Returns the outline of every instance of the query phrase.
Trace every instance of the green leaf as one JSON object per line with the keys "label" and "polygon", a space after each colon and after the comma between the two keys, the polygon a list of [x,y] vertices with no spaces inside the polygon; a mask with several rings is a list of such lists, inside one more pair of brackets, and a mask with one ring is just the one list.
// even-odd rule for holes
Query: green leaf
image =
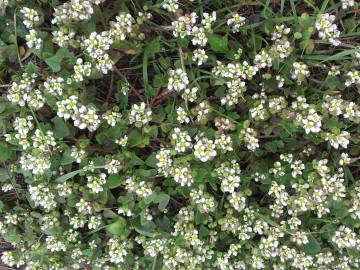
{"label": "green leaf", "polygon": [[149,144],[149,136],[141,134],[139,130],[135,129],[129,134],[128,139],[128,146],[131,147],[136,147],[143,148],[147,145]]}
{"label": "green leaf", "polygon": [[139,234],[147,236],[152,238],[153,237],[157,234],[156,233],[149,231],[143,229],[137,226],[134,227],[134,228],[136,232],[140,233]]}
{"label": "green leaf", "polygon": [[273,141],[272,141],[265,143],[265,148],[269,151],[274,153],[278,151],[278,149],[280,149],[284,147],[284,145],[283,141],[279,140],[275,140]]}
{"label": "green leaf", "polygon": [[124,180],[124,176],[122,175],[116,174],[112,174],[108,177],[107,182],[108,187],[112,189],[117,187],[121,185],[122,184]]}
{"label": "green leaf", "polygon": [[146,47],[144,53],[148,54],[147,55],[152,57],[156,53],[160,51],[160,43],[161,39],[159,38],[162,36],[158,36],[152,40]]}
{"label": "green leaf", "polygon": [[279,124],[283,129],[284,130],[285,130],[288,135],[291,135],[295,133],[297,129],[294,123],[289,121],[283,120],[281,120]]}
{"label": "green leaf", "polygon": [[316,238],[311,235],[309,235],[308,238],[309,242],[301,247],[302,250],[307,254],[311,255],[319,253],[321,251],[321,247],[320,244]]}
{"label": "green leaf", "polygon": [[72,178],[76,175],[78,174],[83,170],[75,170],[77,171],[73,171],[69,173],[65,174],[61,176],[56,179],[56,182],[61,183],[65,182],[67,180]]}
{"label": "green leaf", "polygon": [[71,134],[69,129],[65,121],[61,118],[57,116],[56,116],[50,120],[52,121],[50,122],[54,123],[54,127],[53,131],[54,133],[54,137],[57,139],[67,137]]}
{"label": "green leaf", "polygon": [[70,57],[69,58],[73,56],[73,54],[69,52],[66,48],[60,48],[55,55],[52,56],[45,59],[45,61],[52,70],[53,72],[57,72],[61,70],[61,64],[62,60],[66,57]]}
{"label": "green leaf", "polygon": [[158,160],[157,161],[156,154],[154,153],[149,156],[148,157],[145,162],[146,165],[152,168],[157,168],[157,164]]}
{"label": "green leaf", "polygon": [[226,53],[228,50],[228,36],[226,35],[222,37],[214,34],[208,34],[207,37],[208,37],[208,41],[212,50],[215,52],[217,52]]}
{"label": "green leaf", "polygon": [[107,232],[113,235],[117,235],[126,237],[128,236],[130,232],[127,228],[127,224],[125,219],[123,217],[119,217],[115,222],[106,226],[106,228]]}
{"label": "green leaf", "polygon": [[0,182],[4,182],[11,178],[10,172],[6,169],[4,168],[0,168]]}
{"label": "green leaf", "polygon": [[208,216],[208,214],[204,213],[202,213],[198,210],[196,210],[195,217],[195,221],[198,226],[199,224],[203,223],[203,221],[207,220]]}
{"label": "green leaf", "polygon": [[168,194],[162,193],[158,195],[157,195],[154,201],[159,204],[158,207],[159,210],[163,212],[166,208],[167,204],[168,205],[170,198],[170,196]]}
{"label": "green leaf", "polygon": [[17,52],[18,50],[16,46],[16,45],[11,44],[13,45],[1,46],[0,49],[0,63],[5,61],[7,60],[12,63],[16,62],[17,60]]}
{"label": "green leaf", "polygon": [[5,241],[9,242],[10,243],[19,243],[21,240],[20,234],[16,232],[16,230],[15,229],[11,229],[6,232],[7,233],[3,235]]}
{"label": "green leaf", "polygon": [[144,161],[140,158],[133,152],[131,154],[131,158],[128,164],[130,166],[128,167],[140,166],[144,164]]}
{"label": "green leaf", "polygon": [[3,162],[9,160],[12,156],[12,152],[9,148],[9,145],[3,142],[0,142],[0,162]]}
{"label": "green leaf", "polygon": [[322,61],[321,62],[321,63],[329,61],[335,61],[344,60],[345,58],[345,56],[351,55],[355,53],[358,49],[348,49],[350,50],[345,50],[336,54],[330,56],[326,58]]}
{"label": "green leaf", "polygon": [[345,166],[344,168],[345,178],[348,182],[354,183],[356,182],[349,167]]}

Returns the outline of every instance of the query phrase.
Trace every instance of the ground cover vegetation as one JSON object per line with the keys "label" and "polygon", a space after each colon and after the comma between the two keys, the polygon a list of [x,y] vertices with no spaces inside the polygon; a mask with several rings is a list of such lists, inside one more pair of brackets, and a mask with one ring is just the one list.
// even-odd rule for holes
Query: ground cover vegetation
{"label": "ground cover vegetation", "polygon": [[285,270],[360,269],[360,107],[360,51],[359,2],[351,0],[304,0],[227,1],[223,0],[67,0],[0,0],[0,207],[1,269],[114,269],[185,270],[218,269],[222,270],[263,269]]}

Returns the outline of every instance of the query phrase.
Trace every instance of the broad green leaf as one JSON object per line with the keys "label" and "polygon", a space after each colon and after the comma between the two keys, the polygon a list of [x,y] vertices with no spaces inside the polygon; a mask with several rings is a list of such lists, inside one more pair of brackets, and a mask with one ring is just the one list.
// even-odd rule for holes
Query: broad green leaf
{"label": "broad green leaf", "polygon": [[157,195],[154,201],[159,204],[158,206],[159,210],[163,212],[166,208],[167,204],[168,205],[170,198],[170,196],[168,194],[162,193],[158,195]]}
{"label": "broad green leaf", "polygon": [[208,37],[208,41],[212,50],[215,52],[226,53],[228,50],[228,36],[226,35],[222,37],[215,34],[208,34],[207,37]]}
{"label": "broad green leaf", "polygon": [[67,57],[71,57],[74,55],[65,48],[60,48],[55,55],[52,56],[45,59],[46,64],[51,68],[53,72],[57,72],[60,71],[61,67],[61,63],[64,58]]}
{"label": "broad green leaf", "polygon": [[157,164],[158,160],[156,158],[156,154],[154,153],[149,156],[148,157],[145,162],[146,165],[152,168],[157,168]]}
{"label": "broad green leaf", "polygon": [[115,188],[119,186],[123,183],[124,179],[124,176],[122,175],[116,174],[112,174],[108,177],[107,182],[107,184],[110,189]]}
{"label": "broad green leaf", "polygon": [[122,217],[119,217],[115,222],[108,225],[106,227],[107,232],[108,232],[113,235],[124,236],[122,237],[127,237],[130,232],[128,228],[127,229],[127,224],[126,220]]}
{"label": "broad green leaf", "polygon": [[4,168],[0,168],[0,182],[4,182],[11,178],[10,172],[6,169]]}
{"label": "broad green leaf", "polygon": [[302,246],[302,250],[307,254],[312,255],[319,253],[321,251],[321,247],[320,244],[316,238],[311,235],[308,235],[308,243]]}
{"label": "broad green leaf", "polygon": [[12,152],[9,148],[9,145],[7,143],[1,142],[0,143],[0,162],[3,162],[9,160],[12,156]]}
{"label": "broad green leaf", "polygon": [[145,53],[150,57],[154,56],[154,54],[159,52],[160,50],[160,46],[161,36],[158,36],[152,40],[146,47],[144,53]]}
{"label": "broad green leaf", "polygon": [[128,139],[128,146],[131,147],[137,147],[142,148],[149,144],[149,139],[148,135],[142,134],[141,133],[138,129],[135,129],[129,134]]}
{"label": "broad green leaf", "polygon": [[56,139],[61,138],[67,137],[70,135],[70,131],[65,121],[61,118],[57,116],[56,116],[50,120],[54,123],[53,133],[54,131],[54,136]]}

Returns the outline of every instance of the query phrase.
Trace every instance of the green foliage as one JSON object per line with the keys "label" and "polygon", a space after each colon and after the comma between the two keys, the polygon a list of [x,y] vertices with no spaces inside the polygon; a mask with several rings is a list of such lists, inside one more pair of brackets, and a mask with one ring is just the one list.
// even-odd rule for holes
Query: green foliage
{"label": "green foliage", "polygon": [[360,254],[360,185],[359,181],[360,141],[360,43],[359,4],[351,1],[284,1],[194,1],[176,0],[142,1],[103,0],[65,1],[54,0],[0,1],[0,229],[1,269],[104,269],[113,270],[290,269],[312,270],[319,269],[358,269]]}

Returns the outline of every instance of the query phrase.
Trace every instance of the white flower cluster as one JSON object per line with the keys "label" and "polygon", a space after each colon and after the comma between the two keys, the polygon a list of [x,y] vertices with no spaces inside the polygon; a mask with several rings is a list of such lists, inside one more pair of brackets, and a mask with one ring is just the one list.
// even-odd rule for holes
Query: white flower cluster
{"label": "white flower cluster", "polygon": [[221,151],[225,152],[229,151],[233,151],[233,142],[230,136],[228,135],[222,134],[217,138],[215,139],[215,143],[217,148]]}
{"label": "white flower cluster", "polygon": [[146,104],[143,102],[139,103],[141,104],[134,104],[131,109],[129,116],[129,120],[130,124],[135,124],[135,126],[140,127],[147,124],[152,119],[151,114],[152,116],[152,112],[150,108],[146,108]]}
{"label": "white flower cluster", "polygon": [[[216,12],[212,12],[211,14],[204,12],[203,17],[199,25],[195,23],[197,23],[198,15],[194,12],[190,13],[192,14],[187,14],[179,17],[176,21],[172,22],[173,32],[173,37],[179,37],[183,38],[188,36],[192,37],[191,41],[194,46],[198,46],[203,47],[206,45],[208,40],[206,34],[207,32],[211,32],[211,28],[212,24],[216,21]],[[203,56],[203,57],[205,61],[206,56]]]}
{"label": "white flower cluster", "polygon": [[190,194],[190,197],[192,201],[196,204],[200,212],[205,213],[209,213],[215,211],[217,204],[214,197],[209,194],[204,192],[200,190],[192,190]]}
{"label": "white flower cluster", "polygon": [[183,38],[187,36],[190,36],[192,32],[192,29],[195,25],[197,21],[198,16],[197,15],[194,11],[193,13],[184,15],[179,17],[178,20],[172,22],[172,26],[174,27],[173,34],[174,37],[179,37]]}
{"label": "white flower cluster", "polygon": [[66,47],[70,45],[72,45],[77,42],[74,39],[76,33],[73,31],[64,27],[63,27],[58,30],[52,32],[53,39],[51,40],[55,43],[60,47]]}
{"label": "white flower cluster", "polygon": [[196,158],[203,162],[205,162],[212,159],[217,155],[216,150],[216,146],[213,140],[209,139],[208,139],[204,137],[204,138],[199,139],[195,144],[194,147],[194,154]]}
{"label": "white flower cluster", "polygon": [[337,230],[332,238],[332,240],[340,249],[345,248],[355,248],[359,249],[359,246],[360,240],[356,234],[348,227],[342,225]]}
{"label": "white flower cluster", "polygon": [[239,192],[233,192],[228,196],[228,200],[231,205],[235,210],[239,212],[245,209],[246,205],[246,197],[244,196]]}
{"label": "white flower cluster", "polygon": [[204,49],[195,49],[193,52],[193,56],[192,60],[195,62],[197,62],[197,65],[200,66],[207,62],[208,56],[207,57],[206,53]]}
{"label": "white flower cluster", "polygon": [[292,79],[296,80],[297,84],[299,84],[299,85],[306,80],[306,78],[310,76],[310,73],[306,64],[299,62],[294,62],[293,65],[293,71],[291,77]]}
{"label": "white flower cluster", "polygon": [[56,206],[55,196],[51,191],[48,186],[44,183],[40,183],[39,185],[35,186],[29,186],[29,191],[31,199],[35,204],[36,206],[40,206],[44,208],[47,212],[49,212],[55,208]]}
{"label": "white flower cluster", "polygon": [[350,101],[350,102],[342,99],[341,96],[333,96],[327,95],[324,97],[324,101],[322,105],[322,108],[326,110],[326,112],[334,116],[338,116],[342,115],[345,119],[347,119],[356,123],[360,123],[360,107],[354,102]]}
{"label": "white flower cluster", "polygon": [[89,77],[91,73],[92,64],[90,62],[86,62],[84,63],[83,59],[79,58],[78,58],[76,62],[76,64],[73,69],[74,69],[74,74],[70,77],[68,78],[67,83],[70,84],[73,82],[81,82],[83,81],[85,77]]}
{"label": "white flower cluster", "polygon": [[231,18],[227,20],[227,25],[231,27],[232,28],[232,32],[235,33],[239,32],[242,25],[243,26],[245,24],[246,20],[246,18],[241,16],[240,15],[236,13],[237,14],[233,14]]}
{"label": "white flower cluster", "polygon": [[109,126],[113,127],[118,123],[121,121],[122,114],[119,112],[119,108],[116,106],[114,106],[114,107],[103,114],[102,117],[107,123]]}
{"label": "white flower cluster", "polygon": [[186,88],[183,92],[182,97],[183,99],[188,101],[190,102],[194,102],[197,98],[197,94],[199,90],[198,87],[193,87],[190,89],[191,88]]}
{"label": "white flower cluster", "polygon": [[259,149],[259,141],[256,137],[257,133],[254,129],[247,127],[249,128],[243,129],[241,131],[241,135],[244,141],[246,146],[250,151],[255,151],[258,147]]}
{"label": "white flower cluster", "polygon": [[180,167],[178,167],[174,168],[173,173],[174,180],[182,186],[191,186],[193,182],[193,178],[190,167],[184,166]]}
{"label": "white flower cluster", "polygon": [[191,138],[186,130],[182,131],[181,130],[180,128],[175,128],[171,136],[172,143],[174,146],[175,151],[180,152],[178,153],[184,152],[188,149],[192,147],[191,140]]}
{"label": "white flower cluster", "polygon": [[46,79],[46,80],[43,84],[45,91],[50,94],[53,95],[60,97],[63,95],[64,81],[65,80],[61,77],[50,77]]}
{"label": "white flower cluster", "polygon": [[179,69],[169,71],[168,88],[169,91],[175,90],[175,91],[179,92],[183,90],[188,86],[189,82],[186,72],[179,68]]}
{"label": "white flower cluster", "polygon": [[114,238],[110,238],[107,244],[109,248],[109,254],[110,262],[115,264],[118,265],[119,265],[125,262],[126,257],[128,254],[127,249],[128,243],[123,241],[119,238],[116,238],[112,237]]}
{"label": "white flower cluster", "polygon": [[102,173],[98,175],[89,175],[87,178],[87,187],[94,193],[98,193],[103,191],[104,190],[103,186],[105,185],[106,181],[106,174]]}
{"label": "white flower cluster", "polygon": [[221,164],[215,171],[215,172],[217,176],[221,181],[221,188],[223,192],[227,192],[232,193],[240,186],[240,171],[241,173],[240,167],[236,160],[232,160],[231,162],[226,162]]}
{"label": "white flower cluster", "polygon": [[35,25],[39,23],[40,19],[40,17],[37,11],[33,9],[27,7],[23,7],[20,11],[22,14],[24,18],[23,22],[25,26],[29,29],[32,29]]}
{"label": "white flower cluster", "polygon": [[38,32],[34,28],[40,21],[40,17],[37,11],[33,9],[27,7],[23,7],[20,11],[23,15],[24,19],[23,22],[27,29],[29,30],[29,34],[26,35],[25,38],[27,42],[27,46],[30,48],[40,49],[42,47],[42,43],[43,43],[42,39],[38,37]]}
{"label": "white flower cluster", "polygon": [[260,53],[259,53],[255,56],[254,61],[255,66],[259,69],[269,67],[269,68],[272,67],[272,59],[269,53],[265,50],[261,50]]}
{"label": "white flower cluster", "polygon": [[51,22],[54,24],[65,25],[74,22],[88,20],[92,15],[94,13],[93,4],[99,4],[105,0],[71,0],[63,4],[54,8],[54,17]]}
{"label": "white flower cluster", "polygon": [[237,104],[238,104],[240,98],[242,97],[246,90],[246,86],[245,82],[239,79],[234,79],[232,80],[227,82],[227,87],[228,87],[227,91],[226,96],[221,99],[221,103],[224,105],[228,105],[231,106]]}
{"label": "white flower cluster", "polygon": [[67,120],[71,118],[74,122],[74,125],[82,129],[88,128],[91,131],[95,131],[99,127],[100,123],[100,117],[98,116],[94,107],[90,106],[81,105],[78,100],[78,96],[73,95],[68,98],[61,100],[56,103],[57,107],[57,114],[58,116]]}
{"label": "white flower cluster", "polygon": [[291,29],[282,24],[280,25],[276,25],[275,27],[275,31],[274,31],[271,39],[275,41],[273,45],[271,46],[270,51],[271,53],[281,61],[282,61],[288,57],[291,53],[293,49],[287,37],[288,34],[290,33]]}
{"label": "white flower cluster", "polygon": [[115,22],[111,22],[111,36],[112,36],[116,39],[125,40],[126,36],[127,35],[131,33],[133,28],[134,19],[129,13],[125,13],[121,12],[115,19],[117,20]]}
{"label": "white flower cluster", "polygon": [[105,31],[100,34],[96,33],[97,32],[92,32],[87,39],[85,39],[82,45],[85,50],[89,55],[95,62],[95,67],[104,74],[107,74],[109,70],[111,70],[113,66],[113,62],[107,52],[110,48],[113,41],[111,34],[113,32]]}
{"label": "white flower cluster", "polygon": [[171,155],[171,150],[163,148],[156,154],[157,164],[157,165],[159,173],[163,173],[167,177],[170,173],[173,161],[172,162]]}
{"label": "white flower cluster", "polygon": [[346,74],[348,78],[345,82],[345,85],[348,86],[352,85],[353,84],[360,85],[360,71],[356,70],[352,70],[350,71]]}
{"label": "white flower cluster", "polygon": [[27,104],[27,105],[32,107],[36,109],[40,109],[44,104],[45,100],[40,90],[36,89],[34,91],[35,80],[38,76],[34,73],[31,74],[26,73],[22,74],[22,78],[19,83],[15,82],[12,83],[11,87],[8,91],[7,96],[8,100],[23,107]]}
{"label": "white flower cluster", "polygon": [[179,8],[178,1],[179,0],[165,0],[162,5],[163,8],[170,12],[175,13],[178,8]]}
{"label": "white flower cluster", "polygon": [[336,149],[340,148],[338,147],[340,146],[344,148],[348,148],[346,147],[348,146],[350,137],[350,133],[346,131],[341,131],[334,133],[326,132],[325,136],[325,140],[330,142],[330,145]]}
{"label": "white flower cluster", "polygon": [[177,113],[177,121],[179,121],[179,123],[188,123],[190,122],[190,118],[189,118],[187,113],[183,107],[178,107],[176,111]]}
{"label": "white flower cluster", "polygon": [[336,17],[327,13],[323,14],[321,14],[318,18],[315,23],[315,26],[318,31],[319,38],[323,39],[324,40],[328,40],[331,44],[335,46],[339,46],[341,43],[340,39],[339,41],[340,32],[338,29],[336,24],[334,24]]}
{"label": "white flower cluster", "polygon": [[309,132],[318,133],[321,131],[322,122],[321,121],[322,119],[320,115],[318,114],[317,113],[315,109],[310,108],[305,116],[299,114],[298,116],[298,120],[301,124],[304,129],[306,134],[311,133]]}
{"label": "white flower cluster", "polygon": [[132,192],[136,194],[138,196],[144,198],[152,194],[153,190],[152,191],[151,183],[143,181],[137,182],[135,178],[136,177],[128,177],[125,182],[125,187],[128,192]]}
{"label": "white flower cluster", "polygon": [[341,0],[342,9],[347,9],[355,6],[355,1],[353,0]]}

